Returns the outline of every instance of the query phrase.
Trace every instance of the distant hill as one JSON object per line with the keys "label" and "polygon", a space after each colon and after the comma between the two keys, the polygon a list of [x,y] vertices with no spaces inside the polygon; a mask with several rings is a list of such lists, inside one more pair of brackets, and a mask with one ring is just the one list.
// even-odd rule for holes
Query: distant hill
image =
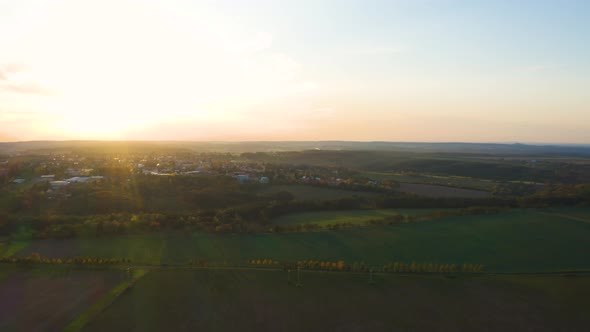
{"label": "distant hill", "polygon": [[120,153],[132,152],[139,153],[164,150],[175,151],[226,152],[232,153],[255,152],[321,150],[382,151],[417,152],[445,153],[509,155],[547,155],[590,156],[590,145],[536,145],[528,144],[472,143],[449,142],[433,143],[409,142],[366,142],[344,141],[277,141],[223,142],[157,141],[29,141],[25,142],[0,142],[0,153],[33,152],[40,152],[44,150],[77,150]]}

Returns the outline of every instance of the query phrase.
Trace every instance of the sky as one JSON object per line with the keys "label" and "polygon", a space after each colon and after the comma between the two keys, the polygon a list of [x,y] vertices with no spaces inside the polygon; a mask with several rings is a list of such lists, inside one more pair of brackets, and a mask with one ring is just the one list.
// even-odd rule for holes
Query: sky
{"label": "sky", "polygon": [[590,143],[590,1],[496,0],[386,0],[206,1],[184,0],[0,0],[0,141],[93,139],[250,141],[257,140],[317,140],[564,143]]}

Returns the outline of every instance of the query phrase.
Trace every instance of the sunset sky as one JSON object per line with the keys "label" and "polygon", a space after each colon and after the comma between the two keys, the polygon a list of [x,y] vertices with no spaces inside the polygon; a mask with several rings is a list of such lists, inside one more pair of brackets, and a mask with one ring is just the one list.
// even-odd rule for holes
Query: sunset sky
{"label": "sunset sky", "polygon": [[439,0],[335,1],[307,0],[285,1],[170,1],[0,0],[0,140],[93,139],[174,140],[344,140],[590,143],[590,1]]}

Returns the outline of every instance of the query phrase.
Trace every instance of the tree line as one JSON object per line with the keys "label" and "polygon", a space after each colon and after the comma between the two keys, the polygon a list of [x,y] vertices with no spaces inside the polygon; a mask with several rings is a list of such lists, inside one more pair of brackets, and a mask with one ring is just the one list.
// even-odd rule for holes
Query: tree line
{"label": "tree line", "polygon": [[122,258],[90,257],[82,257],[60,258],[49,258],[41,256],[39,253],[33,252],[29,256],[21,257],[6,257],[0,258],[0,263],[32,263],[55,264],[66,264],[89,265],[115,265],[127,263],[132,262],[128,259]]}
{"label": "tree line", "polygon": [[484,273],[484,264],[469,264],[467,263],[461,264],[422,263],[414,262],[409,263],[401,262],[390,262],[380,266],[375,266],[369,265],[364,262],[355,262],[351,263],[341,260],[335,261],[313,260],[301,260],[293,262],[281,262],[271,259],[251,259],[247,261],[249,266],[262,267],[280,267],[284,270],[302,269],[307,270],[330,271],[355,272],[368,272],[370,271],[384,273]]}

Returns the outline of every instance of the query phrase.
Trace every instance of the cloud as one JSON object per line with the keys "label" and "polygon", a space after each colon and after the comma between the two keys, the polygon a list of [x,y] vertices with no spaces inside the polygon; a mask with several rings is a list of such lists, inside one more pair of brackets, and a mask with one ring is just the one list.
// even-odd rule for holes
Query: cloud
{"label": "cloud", "polygon": [[[99,135],[104,132],[122,132],[151,127],[163,122],[183,124],[188,122],[197,128],[214,125],[218,128],[228,128],[225,124],[237,119],[247,118],[251,110],[262,108],[273,108],[280,114],[299,110],[287,107],[295,99],[307,99],[319,89],[318,85],[304,76],[301,69],[303,65],[297,59],[275,47],[273,33],[255,28],[239,26],[228,17],[218,17],[202,11],[183,11],[175,7],[146,2],[139,5],[134,1],[80,3],[69,1],[34,23],[35,27],[17,43],[8,46],[21,57],[9,56],[31,66],[12,63],[0,66],[0,72],[5,78],[0,83],[0,104],[8,98],[18,100],[20,106],[54,115],[53,123],[48,123],[45,127],[55,131],[48,134],[75,133],[81,135]],[[97,120],[80,124],[80,117],[90,117]],[[0,33],[0,44],[14,39],[3,41]],[[290,124],[283,121],[278,127]],[[277,123],[282,121],[277,114]]]}
{"label": "cloud", "polygon": [[0,64],[0,71],[6,73],[17,73],[29,70],[31,68],[30,67],[24,64],[20,63],[8,63],[4,64]]}
{"label": "cloud", "polygon": [[25,94],[49,95],[51,95],[51,91],[37,84],[33,83],[26,83],[24,84],[10,84],[0,85],[0,90],[11,92],[15,92]]}
{"label": "cloud", "polygon": [[8,80],[10,75],[13,74],[25,71],[29,69],[29,67],[23,64],[15,63],[7,63],[5,64],[0,64],[0,80]]}
{"label": "cloud", "polygon": [[27,75],[30,70],[30,66],[20,63],[6,63],[4,64],[0,64],[0,91],[21,93],[26,94],[32,94],[47,95],[49,94],[49,90],[43,87],[32,78]]}

